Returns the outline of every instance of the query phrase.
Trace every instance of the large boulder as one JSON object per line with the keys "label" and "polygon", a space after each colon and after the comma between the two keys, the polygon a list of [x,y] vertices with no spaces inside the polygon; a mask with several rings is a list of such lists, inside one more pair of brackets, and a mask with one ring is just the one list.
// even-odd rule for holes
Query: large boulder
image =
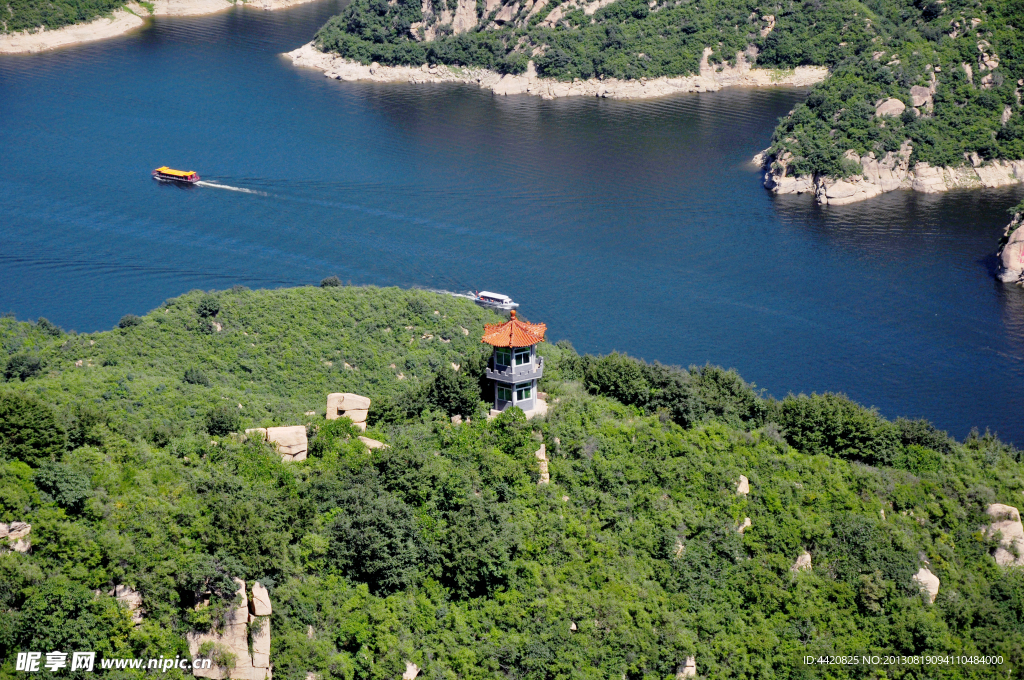
{"label": "large boulder", "polygon": [[907,107],[901,100],[894,98],[888,98],[876,106],[876,117],[899,117]]}
{"label": "large boulder", "polygon": [[370,398],[351,393],[333,393],[328,395],[327,399],[326,420],[332,420],[347,416],[360,430],[366,431],[366,421],[371,403]]}
{"label": "large boulder", "polygon": [[750,490],[749,485],[749,481],[747,477],[740,474],[736,489],[736,493],[739,495],[748,495]]}
{"label": "large boulder", "polygon": [[685,664],[678,670],[675,676],[676,680],[684,680],[687,678],[694,678],[697,674],[696,670],[695,657],[690,655],[686,660]]}
{"label": "large boulder", "polygon": [[910,90],[913,107],[919,107],[923,106],[930,109],[932,105],[932,92],[928,87],[918,86],[913,86]]}
{"label": "large boulder", "polygon": [[275,445],[285,461],[297,461],[306,459],[308,444],[305,426],[267,427],[267,440]]}
{"label": "large boulder", "polygon": [[912,581],[928,598],[929,603],[934,603],[940,587],[940,579],[926,568],[922,567],[912,578]]}
{"label": "large boulder", "polygon": [[998,533],[1001,537],[999,545],[995,550],[994,559],[1001,566],[1024,566],[1024,529],[1018,509],[1012,506],[1001,504],[991,504],[985,511],[992,520],[986,532],[989,537],[994,536]]}

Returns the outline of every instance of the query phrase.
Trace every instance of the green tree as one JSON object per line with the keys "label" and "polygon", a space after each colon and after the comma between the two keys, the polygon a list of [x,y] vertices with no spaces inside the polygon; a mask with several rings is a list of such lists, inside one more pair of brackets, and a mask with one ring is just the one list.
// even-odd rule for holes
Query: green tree
{"label": "green tree", "polygon": [[51,409],[40,401],[28,396],[12,392],[0,393],[0,455],[6,458],[22,461],[32,466],[38,466],[45,462],[58,460],[63,453],[65,442],[65,434],[58,424]]}

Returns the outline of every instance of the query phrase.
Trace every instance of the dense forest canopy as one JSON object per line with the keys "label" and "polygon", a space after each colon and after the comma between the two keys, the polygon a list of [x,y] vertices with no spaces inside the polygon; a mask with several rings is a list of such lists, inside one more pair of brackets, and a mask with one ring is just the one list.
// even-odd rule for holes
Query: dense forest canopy
{"label": "dense forest canopy", "polygon": [[85,22],[110,13],[126,4],[124,0],[0,0],[0,33],[6,33],[22,31],[33,31],[41,28],[54,29],[77,23]]}
{"label": "dense forest canopy", "polygon": [[[269,291],[192,292],[102,334],[68,334],[50,323],[0,319],[0,522],[30,522],[31,550],[0,553],[0,677],[12,677],[15,650],[94,649],[103,655],[148,657],[186,655],[185,633],[219,628],[233,595],[232,577],[263,583],[270,592],[273,675],[280,680],[398,678],[412,661],[426,678],[672,678],[689,655],[703,678],[813,677],[1024,678],[1024,569],[999,568],[991,555],[999,539],[984,532],[988,503],[1022,504],[1022,453],[985,434],[957,442],[924,421],[887,420],[837,394],[767,398],[733,372],[710,366],[683,369],[645,363],[623,355],[579,356],[568,343],[542,344],[549,414],[528,422],[516,409],[488,422],[481,397],[482,327],[497,317],[463,300],[419,291],[335,286]],[[807,667],[806,654],[1002,654],[1002,666]],[[324,399],[333,391],[353,391],[371,397],[369,436],[390,446],[367,451],[346,419],[324,422]],[[299,425],[309,428],[309,459],[286,464],[266,443],[229,434],[251,426]],[[109,593],[120,583],[141,592],[144,616],[138,626]],[[911,579],[924,566],[941,579],[941,589],[931,605]],[[536,451],[545,445],[552,483],[540,486]],[[813,559],[812,569],[793,569],[804,551]],[[749,479],[749,494],[736,493],[741,474]]]}
{"label": "dense forest canopy", "polygon": [[[747,0],[618,0],[589,14],[574,5],[551,27],[543,20],[568,2],[553,0],[531,14],[532,3],[512,2],[514,18],[500,25],[494,21],[503,6],[485,15],[485,3],[477,3],[477,28],[454,36],[450,26],[434,30],[435,40],[419,41],[414,24],[438,21],[447,5],[437,0],[426,17],[418,0],[354,0],[343,13],[330,20],[316,36],[319,47],[365,63],[408,64],[436,63],[487,67],[508,73],[522,73],[531,57],[539,75],[561,79],[608,77],[637,79],[697,73],[703,49],[712,48],[711,63],[734,63],[738,51],[761,67],[788,69],[803,65],[828,66],[832,75],[778,125],[772,141],[772,155],[790,154],[793,173],[844,176],[858,169],[842,160],[846,150],[880,155],[897,150],[906,139],[913,143],[912,160],[941,165],[962,165],[973,152],[980,160],[1024,158],[1024,123],[1021,119],[1019,82],[1024,76],[1024,4],[1019,0],[872,0],[813,0],[760,3]],[[902,117],[878,118],[875,107],[886,98],[897,98],[907,105]],[[913,106],[912,86],[932,89],[930,104]]]}

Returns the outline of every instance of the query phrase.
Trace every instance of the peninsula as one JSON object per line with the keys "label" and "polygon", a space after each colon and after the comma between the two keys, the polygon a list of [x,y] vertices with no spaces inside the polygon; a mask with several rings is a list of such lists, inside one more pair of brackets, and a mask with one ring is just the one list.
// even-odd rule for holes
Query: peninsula
{"label": "peninsula", "polygon": [[[545,342],[549,330],[516,316],[535,337],[514,344],[544,367],[535,393],[548,407],[530,419],[513,403],[496,415],[493,380],[509,320],[463,299],[423,291],[339,286],[329,278],[317,289],[191,291],[142,316],[127,314],[110,332],[67,334],[50,321],[0,323],[0,653],[4,674],[13,675],[18,652],[92,650],[97,670],[115,658],[204,660],[193,669],[175,664],[167,677],[276,678],[688,678],[795,677],[807,671],[806,657],[943,656],[943,678],[1018,677],[1024,660],[1024,539],[1021,452],[986,434],[957,441],[923,421],[890,420],[837,394],[767,398],[733,372],[713,366],[674,368],[621,355],[579,356],[567,342]],[[844,666],[834,666],[834,677],[859,677]]]}
{"label": "peninsula", "polygon": [[355,0],[321,29],[312,44],[288,54],[297,64],[321,68],[329,77],[383,81],[476,83],[502,94],[526,93],[549,97],[582,95],[624,98],[653,97],[685,91],[707,91],[730,85],[814,85],[808,97],[778,124],[770,147],[755,158],[765,171],[765,186],[778,193],[812,192],[822,204],[843,205],[899,188],[931,192],[957,187],[997,186],[1024,181],[1024,131],[1020,89],[1024,82],[1024,41],[1016,25],[1022,20],[1018,6],[1012,0],[996,0],[987,4],[888,0],[868,5],[852,0],[752,7],[735,0],[721,2],[537,0],[396,0],[386,3]]}

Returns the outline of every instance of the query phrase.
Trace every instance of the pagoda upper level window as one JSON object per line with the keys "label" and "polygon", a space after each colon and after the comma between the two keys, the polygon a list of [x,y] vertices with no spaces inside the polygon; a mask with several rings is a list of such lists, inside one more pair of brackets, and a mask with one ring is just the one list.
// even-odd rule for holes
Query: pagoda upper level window
{"label": "pagoda upper level window", "polygon": [[518,366],[530,363],[530,353],[531,355],[530,347],[522,347],[520,348],[515,348],[514,353],[515,365]]}
{"label": "pagoda upper level window", "polygon": [[500,347],[495,349],[494,357],[496,366],[512,366],[512,348]]}

